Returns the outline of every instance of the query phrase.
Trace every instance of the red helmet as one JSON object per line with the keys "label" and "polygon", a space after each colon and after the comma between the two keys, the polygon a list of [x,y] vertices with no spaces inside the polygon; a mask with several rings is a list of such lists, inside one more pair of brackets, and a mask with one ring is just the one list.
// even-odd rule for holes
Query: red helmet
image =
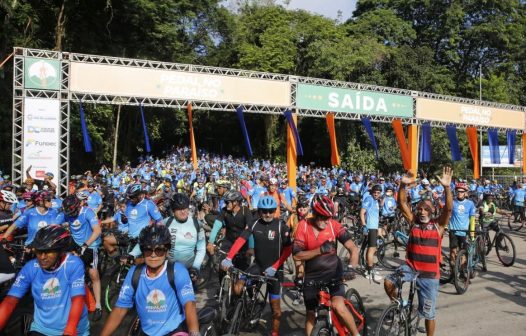
{"label": "red helmet", "polygon": [[33,192],[29,191],[30,192],[24,192],[22,195],[22,199],[25,201],[31,201],[33,196]]}
{"label": "red helmet", "polygon": [[462,189],[466,191],[468,191],[469,190],[467,184],[464,182],[457,182],[455,185],[455,190]]}
{"label": "red helmet", "polygon": [[332,201],[328,196],[322,195],[315,195],[312,201],[312,211],[316,214],[321,216],[330,217],[334,216],[334,205]]}

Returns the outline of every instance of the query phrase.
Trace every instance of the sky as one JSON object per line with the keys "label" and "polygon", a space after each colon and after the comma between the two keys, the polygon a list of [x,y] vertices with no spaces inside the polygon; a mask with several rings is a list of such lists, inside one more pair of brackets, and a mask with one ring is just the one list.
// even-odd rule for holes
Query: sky
{"label": "sky", "polygon": [[287,8],[292,9],[302,9],[334,19],[337,19],[338,11],[341,10],[342,16],[340,21],[343,22],[350,18],[356,6],[357,0],[291,0]]}

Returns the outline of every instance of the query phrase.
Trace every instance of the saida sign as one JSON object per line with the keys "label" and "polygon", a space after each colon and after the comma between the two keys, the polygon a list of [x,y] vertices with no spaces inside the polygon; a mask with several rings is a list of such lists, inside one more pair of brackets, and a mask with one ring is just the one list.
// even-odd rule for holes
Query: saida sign
{"label": "saida sign", "polygon": [[60,61],[47,59],[34,58],[26,57],[24,67],[25,65],[24,87],[29,89],[52,90],[59,90],[61,78],[60,73]]}
{"label": "saida sign", "polygon": [[413,117],[413,102],[412,97],[408,96],[389,94],[377,92],[364,91],[341,88],[336,88],[306,84],[298,84],[296,96],[296,103],[298,108],[334,112],[344,112],[371,115],[409,117]]}

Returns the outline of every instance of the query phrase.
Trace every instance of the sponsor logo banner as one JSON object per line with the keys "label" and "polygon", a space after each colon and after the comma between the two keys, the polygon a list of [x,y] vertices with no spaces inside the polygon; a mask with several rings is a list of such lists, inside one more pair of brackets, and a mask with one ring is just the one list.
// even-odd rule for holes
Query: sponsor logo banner
{"label": "sponsor logo banner", "polygon": [[24,123],[23,146],[23,167],[24,173],[27,168],[31,166],[30,174],[35,178],[42,179],[47,171],[54,174],[53,182],[58,185],[59,169],[59,158],[60,142],[59,138],[60,130],[60,101],[56,99],[30,98],[26,98],[24,102]]}
{"label": "sponsor logo banner", "polygon": [[290,83],[286,82],[210,74],[194,73],[178,71],[163,70],[71,62],[70,69],[70,90],[74,92],[91,93],[121,96],[133,96],[153,98],[180,99],[221,102],[237,104],[251,104],[290,107]]}
{"label": "sponsor logo banner", "polygon": [[525,113],[521,111],[510,110],[478,105],[448,102],[424,98],[417,98],[416,103],[416,117],[420,119],[448,122],[455,124],[464,124],[475,125],[513,129],[524,129]]}
{"label": "sponsor logo banner", "polygon": [[298,108],[335,112],[343,112],[356,113],[364,115],[377,115],[388,116],[413,117],[413,102],[412,97],[407,96],[366,91],[355,90],[343,88],[335,88],[306,84],[298,84],[297,88],[296,103]]}
{"label": "sponsor logo banner", "polygon": [[522,167],[522,161],[523,163],[522,154],[522,146],[518,145],[515,148],[515,160],[513,164],[509,164],[508,155],[508,146],[499,146],[499,153],[501,164],[491,163],[491,159],[489,146],[482,146],[481,155],[481,163],[482,167],[492,167],[507,168],[511,168],[515,167],[518,168]]}
{"label": "sponsor logo banner", "polygon": [[59,90],[61,81],[60,62],[59,60],[42,59],[36,58],[26,57],[24,61],[24,87],[30,89],[53,90]]}

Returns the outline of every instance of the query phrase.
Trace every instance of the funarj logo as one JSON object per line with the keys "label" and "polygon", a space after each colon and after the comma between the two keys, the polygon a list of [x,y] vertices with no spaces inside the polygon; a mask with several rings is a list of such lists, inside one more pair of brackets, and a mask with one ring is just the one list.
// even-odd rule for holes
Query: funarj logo
{"label": "funarj logo", "polygon": [[163,312],[167,310],[166,298],[163,292],[157,289],[154,289],[148,294],[146,299],[147,301],[146,308],[148,311],[159,312]]}
{"label": "funarj logo", "polygon": [[38,224],[38,228],[40,229],[47,226],[47,222],[45,221],[40,221]]}
{"label": "funarj logo", "polygon": [[59,282],[58,278],[53,277],[47,280],[44,285],[42,289],[41,298],[44,299],[51,299],[56,298],[61,296],[60,282]]}
{"label": "funarj logo", "polygon": [[82,225],[81,224],[79,220],[77,218],[72,224],[73,227],[78,228]]}
{"label": "funarj logo", "polygon": [[463,204],[461,204],[458,206],[458,210],[460,214],[463,214],[465,212],[465,208]]}
{"label": "funarj logo", "polygon": [[46,61],[42,60],[34,63],[29,67],[28,72],[29,78],[32,83],[39,86],[43,87],[47,87],[52,85],[58,80],[58,75],[56,69],[50,64]]}

